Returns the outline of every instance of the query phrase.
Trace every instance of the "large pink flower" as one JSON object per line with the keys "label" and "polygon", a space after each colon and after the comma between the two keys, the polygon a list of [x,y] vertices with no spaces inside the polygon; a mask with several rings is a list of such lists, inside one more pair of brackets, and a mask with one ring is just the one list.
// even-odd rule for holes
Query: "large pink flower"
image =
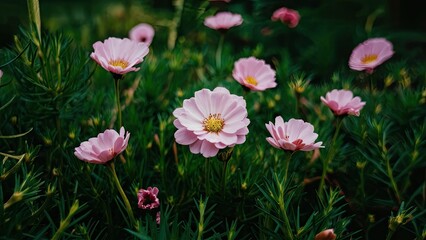
{"label": "large pink flower", "polygon": [[288,25],[288,27],[293,28],[297,26],[300,20],[300,16],[298,12],[298,11],[284,7],[278,8],[280,9],[275,10],[271,18],[273,21],[277,21],[279,20],[284,23]]}
{"label": "large pink flower", "polygon": [[321,101],[325,104],[332,110],[335,115],[352,115],[359,116],[361,110],[366,103],[361,101],[360,97],[353,97],[353,93],[349,90],[339,90],[335,89],[326,94],[326,98],[321,96]]}
{"label": "large pink flower", "polygon": [[271,122],[265,125],[272,137],[265,138],[273,147],[285,150],[294,151],[309,151],[320,148],[324,147],[321,142],[314,143],[318,136],[318,134],[314,133],[314,127],[309,123],[299,119],[291,119],[286,123],[280,115],[275,118],[275,125]]}
{"label": "large pink flower", "polygon": [[387,40],[383,38],[373,38],[365,41],[357,46],[352,52],[349,61],[349,67],[354,70],[361,71],[366,71],[370,73],[378,66],[390,58],[394,54],[393,47],[392,43]]}
{"label": "large pink flower", "polygon": [[213,16],[206,17],[204,21],[204,25],[212,29],[219,30],[226,30],[232,27],[236,26],[241,25],[243,21],[242,17],[238,14],[234,14],[230,12],[220,12]]}
{"label": "large pink flower", "polygon": [[262,60],[257,59],[253,57],[245,58],[239,59],[236,63],[235,61],[233,72],[232,72],[234,79],[244,86],[252,90],[257,91],[262,91],[266,89],[276,87],[275,71],[267,64]]}
{"label": "large pink flower", "polygon": [[228,90],[222,87],[217,87],[212,91],[205,89],[195,92],[195,96],[183,101],[183,107],[177,109],[172,113],[176,118],[174,124],[178,129],[174,135],[177,143],[184,145],[189,145],[190,151],[195,154],[201,153],[205,157],[212,157],[216,155],[220,149],[244,143],[247,135],[249,131],[247,126],[250,122],[247,116],[246,102],[242,97],[231,94]]}
{"label": "large pink flower", "polygon": [[158,208],[160,206],[160,202],[157,196],[159,192],[158,188],[157,187],[151,188],[153,187],[149,187],[145,190],[146,189],[140,189],[137,194],[138,198],[138,207],[142,209],[146,209],[150,210],[156,208]]}
{"label": "large pink flower", "polygon": [[147,44],[130,40],[126,38],[122,39],[118,38],[110,37],[103,42],[99,41],[93,44],[94,52],[89,56],[105,69],[110,72],[115,74],[122,75],[129,72],[134,71],[138,71],[140,68],[134,66],[142,62],[145,56],[148,54],[149,50]]}
{"label": "large pink flower", "polygon": [[146,44],[149,46],[151,43],[155,34],[154,28],[149,24],[145,23],[140,23],[132,28],[129,32],[129,38],[134,41],[141,42]]}
{"label": "large pink flower", "polygon": [[111,160],[126,149],[130,135],[130,133],[125,131],[124,127],[120,127],[120,133],[118,133],[112,129],[108,129],[102,133],[99,133],[97,137],[90,138],[89,140],[81,143],[80,146],[75,148],[74,155],[81,160],[91,163],[98,164],[104,164]]}

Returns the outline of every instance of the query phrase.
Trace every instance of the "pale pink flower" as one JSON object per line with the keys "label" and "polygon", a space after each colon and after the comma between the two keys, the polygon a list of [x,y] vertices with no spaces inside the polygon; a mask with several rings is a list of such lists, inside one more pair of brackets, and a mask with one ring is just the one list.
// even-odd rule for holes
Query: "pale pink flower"
{"label": "pale pink flower", "polygon": [[226,30],[232,27],[238,26],[242,24],[243,20],[240,14],[234,14],[230,12],[220,12],[213,16],[206,17],[204,21],[204,25],[212,29],[219,30]]}
{"label": "pale pink flower", "polygon": [[327,229],[323,231],[322,231],[315,236],[314,240],[335,240],[336,238],[336,234],[334,233],[334,229]]}
{"label": "pale pink flower", "polygon": [[105,69],[113,74],[122,75],[129,72],[134,71],[138,71],[140,68],[134,66],[142,62],[145,56],[148,54],[149,50],[147,44],[139,42],[133,41],[127,38],[122,39],[118,38],[110,37],[103,42],[99,41],[93,44],[94,52],[89,56]]}
{"label": "pale pink flower", "polygon": [[271,18],[273,21],[277,21],[279,20],[284,23],[288,25],[288,27],[293,28],[295,28],[298,24],[300,20],[300,16],[297,10],[290,9],[285,7],[278,8],[280,9],[275,10]]}
{"label": "pale pink flower", "polygon": [[383,38],[371,38],[358,45],[352,52],[349,61],[349,67],[354,70],[361,71],[365,71],[371,74],[375,68],[390,58],[394,54],[393,47],[392,43],[387,40]]}
{"label": "pale pink flower", "polygon": [[159,210],[156,214],[156,223],[159,224],[161,223],[161,215]]}
{"label": "pale pink flower", "polygon": [[262,91],[266,89],[276,87],[275,71],[271,68],[269,64],[266,64],[264,60],[260,60],[253,57],[243,58],[234,63],[234,68],[232,74],[234,79],[242,85],[254,91]]}
{"label": "pale pink flower", "polygon": [[249,131],[247,126],[251,123],[247,117],[246,101],[241,97],[231,94],[228,90],[222,87],[218,87],[211,91],[205,88],[196,92],[194,97],[184,100],[183,107],[177,109],[172,113],[176,117],[174,124],[178,129],[174,135],[177,143],[184,145],[189,145],[190,151],[195,154],[201,153],[205,157],[211,157],[216,156],[219,150],[239,144],[243,144]]}
{"label": "pale pink flower", "polygon": [[327,93],[325,98],[321,96],[321,101],[329,107],[333,112],[335,116],[344,115],[350,115],[359,116],[361,110],[366,103],[361,101],[360,97],[353,97],[353,93],[349,90],[339,90],[335,89]]}
{"label": "pale pink flower", "polygon": [[275,125],[271,122],[265,125],[272,137],[265,138],[273,147],[280,149],[292,151],[309,151],[324,147],[321,142],[314,143],[318,136],[318,134],[314,133],[314,127],[309,123],[299,119],[291,119],[286,123],[280,115],[275,118]]}
{"label": "pale pink flower", "polygon": [[120,127],[120,133],[118,133],[112,129],[106,129],[103,133],[99,133],[97,137],[90,138],[89,140],[81,143],[80,146],[75,148],[74,155],[81,160],[91,163],[98,164],[104,164],[111,160],[126,149],[130,135],[130,133],[125,131],[124,127]]}
{"label": "pale pink flower", "polygon": [[137,194],[138,198],[138,207],[142,209],[146,209],[150,210],[156,208],[158,208],[160,206],[160,202],[157,196],[159,192],[159,190],[157,187],[151,188],[153,187],[149,187],[146,189],[140,189]]}
{"label": "pale pink flower", "polygon": [[146,44],[149,46],[152,42],[155,32],[154,28],[149,24],[145,23],[140,23],[132,28],[129,32],[129,38],[134,41],[141,42]]}

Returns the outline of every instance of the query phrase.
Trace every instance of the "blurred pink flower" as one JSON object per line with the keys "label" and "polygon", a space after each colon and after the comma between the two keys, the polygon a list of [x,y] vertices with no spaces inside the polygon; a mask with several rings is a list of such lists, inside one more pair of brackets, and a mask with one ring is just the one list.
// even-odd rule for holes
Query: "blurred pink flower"
{"label": "blurred pink flower", "polygon": [[156,214],[156,223],[159,224],[160,224],[161,220],[161,215],[159,210]]}
{"label": "blurred pink flower", "polygon": [[358,45],[352,52],[349,61],[349,67],[354,70],[360,71],[364,70],[371,74],[375,68],[390,58],[394,54],[393,47],[392,43],[387,40],[383,38],[371,38]]}
{"label": "blurred pink flower", "polygon": [[2,78],[3,74],[2,70],[0,70],[0,78]]}
{"label": "blurred pink flower", "polygon": [[129,38],[134,41],[141,42],[147,44],[148,47],[151,43],[155,34],[154,28],[149,24],[145,23],[140,23],[132,28],[129,32]]}
{"label": "blurred pink flower", "polygon": [[359,116],[361,110],[366,103],[361,101],[360,97],[353,97],[353,93],[349,90],[339,90],[335,89],[326,93],[326,98],[321,96],[321,101],[329,107],[333,112],[335,116],[344,115],[350,115]]}
{"label": "blurred pink flower", "polygon": [[234,63],[234,68],[232,74],[234,79],[242,85],[254,91],[262,91],[266,89],[276,87],[275,71],[271,68],[269,64],[266,64],[264,60],[260,60],[253,57],[243,58]]}
{"label": "blurred pink flower", "polygon": [[275,119],[275,125],[271,122],[265,125],[272,137],[265,138],[273,147],[285,150],[294,151],[309,151],[320,148],[324,147],[321,142],[314,143],[318,136],[318,134],[314,133],[314,127],[309,123],[299,119],[291,119],[287,122],[284,122],[282,116],[277,116]]}
{"label": "blurred pink flower", "polygon": [[74,155],[81,160],[91,163],[98,164],[104,164],[111,160],[126,149],[130,135],[130,133],[125,131],[124,127],[120,127],[120,133],[118,133],[112,129],[106,129],[103,133],[99,133],[97,137],[90,138],[89,140],[81,143],[80,146],[75,148]]}
{"label": "blurred pink flower", "polygon": [[89,56],[105,69],[110,72],[118,75],[122,75],[129,72],[133,71],[137,71],[141,68],[134,67],[134,65],[141,63],[146,55],[148,54],[149,50],[147,45],[143,43],[130,40],[126,38],[122,39],[118,38],[110,37],[103,42],[99,41],[93,44],[94,52]]}
{"label": "blurred pink flower", "polygon": [[244,143],[247,135],[249,131],[247,126],[251,123],[247,117],[246,101],[241,97],[231,94],[228,90],[222,87],[217,87],[212,91],[204,89],[195,92],[195,96],[189,99],[184,100],[183,107],[177,109],[172,113],[176,118],[174,124],[178,129],[174,135],[177,143],[184,145],[189,145],[190,151],[195,154],[201,153],[205,157],[212,157],[216,155],[220,149]]}
{"label": "blurred pink flower", "polygon": [[336,238],[336,234],[334,234],[334,229],[327,229],[319,233],[315,236],[314,240],[335,240]]}
{"label": "blurred pink flower", "polygon": [[142,209],[147,209],[151,210],[152,209],[157,208],[160,206],[160,202],[157,196],[159,192],[159,190],[157,187],[151,188],[153,187],[149,187],[145,190],[146,189],[140,189],[137,194],[138,198],[138,207]]}
{"label": "blurred pink flower", "polygon": [[288,27],[293,28],[297,26],[300,20],[300,16],[298,12],[298,11],[291,9],[283,7],[279,8],[280,9],[275,10],[271,18],[273,21],[277,21],[279,20],[284,23],[288,25]]}
{"label": "blurred pink flower", "polygon": [[221,30],[226,30],[232,27],[236,26],[241,25],[243,21],[242,17],[238,14],[234,14],[230,12],[220,12],[213,16],[206,17],[204,21],[204,25],[212,29],[218,30],[223,29]]}

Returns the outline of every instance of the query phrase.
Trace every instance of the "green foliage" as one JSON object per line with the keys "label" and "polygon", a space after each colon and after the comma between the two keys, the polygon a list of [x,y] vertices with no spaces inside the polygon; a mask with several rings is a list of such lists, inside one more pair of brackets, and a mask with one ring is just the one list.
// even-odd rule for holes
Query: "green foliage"
{"label": "green foliage", "polygon": [[[40,37],[23,26],[12,46],[0,49],[2,77],[0,83],[0,239],[283,239],[312,239],[321,231],[332,228],[339,239],[424,239],[425,231],[426,74],[425,59],[420,50],[426,39],[423,31],[395,28],[390,20],[394,10],[386,1],[309,1],[288,3],[302,14],[300,25],[292,29],[281,23],[269,20],[273,11],[282,6],[282,1],[233,1],[229,2],[189,1],[128,1],[124,3],[89,3],[92,10],[80,9],[80,14],[58,18],[53,11],[45,11],[42,26],[46,26]],[[114,94],[114,80],[110,73],[95,64],[89,57],[94,42],[111,36],[125,37],[132,26],[140,22],[149,22],[156,28],[156,35],[140,71],[127,74],[120,82],[123,126],[131,135],[127,149],[114,160],[118,180],[128,199],[137,224],[132,225],[126,204],[121,197],[106,166],[85,163],[77,159],[72,152],[80,143],[117,124]],[[174,139],[173,111],[202,88],[212,89],[221,85],[246,100],[250,124],[246,142],[233,148],[231,157],[225,162],[191,153],[187,146],[178,145]],[[296,152],[287,163],[288,153],[271,147],[265,139],[269,135],[264,125],[279,115],[285,119],[300,118],[311,123],[326,148],[319,151]],[[349,54],[358,43],[372,36],[387,37],[394,45],[396,54],[370,74],[350,70],[347,66]],[[261,92],[246,91],[232,77],[233,64],[240,58],[251,56],[263,59],[275,69],[278,87]],[[344,116],[338,136],[332,141],[335,130],[335,116],[319,99],[332,89],[349,89],[367,103],[359,117]],[[205,17],[223,10],[238,12],[244,17],[244,24],[229,30],[224,37],[221,55],[216,55],[221,34],[201,24]],[[161,222],[156,224],[156,210],[138,209],[138,189],[157,186],[159,191]],[[332,158],[325,171],[325,185],[323,194],[318,193],[324,158],[331,153]],[[46,2],[45,10],[53,7]]]}

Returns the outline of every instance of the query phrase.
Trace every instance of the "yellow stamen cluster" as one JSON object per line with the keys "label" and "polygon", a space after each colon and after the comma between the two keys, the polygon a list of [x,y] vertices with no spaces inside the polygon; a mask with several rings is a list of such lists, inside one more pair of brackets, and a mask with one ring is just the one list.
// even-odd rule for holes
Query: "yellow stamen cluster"
{"label": "yellow stamen cluster", "polygon": [[361,60],[362,63],[364,64],[368,64],[377,60],[378,57],[377,54],[371,54],[369,55],[365,55]]}
{"label": "yellow stamen cluster", "polygon": [[225,124],[225,122],[223,118],[221,118],[221,114],[219,113],[217,114],[209,114],[209,116],[203,120],[203,124],[204,128],[205,131],[217,133],[221,131],[223,128]]}
{"label": "yellow stamen cluster", "polygon": [[256,79],[257,78],[255,78],[251,76],[247,76],[245,80],[246,82],[252,85],[255,85],[255,87],[258,83]]}
{"label": "yellow stamen cluster", "polygon": [[122,67],[120,68],[125,69],[127,66],[128,68],[129,62],[122,59],[118,59],[116,60],[110,60],[108,63],[109,65],[117,67]]}

